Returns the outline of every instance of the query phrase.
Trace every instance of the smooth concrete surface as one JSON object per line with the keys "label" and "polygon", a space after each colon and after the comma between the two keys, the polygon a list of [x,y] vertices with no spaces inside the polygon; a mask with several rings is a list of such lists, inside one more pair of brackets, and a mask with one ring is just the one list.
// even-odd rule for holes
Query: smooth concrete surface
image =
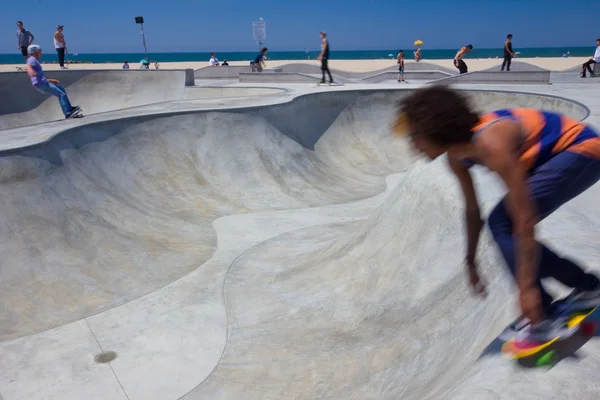
{"label": "smooth concrete surface", "polygon": [[[517,62],[518,58],[513,58],[510,67],[510,71],[549,71],[545,69],[525,62],[518,61]],[[483,71],[501,71],[501,64],[484,70]],[[468,66],[468,59],[465,60]],[[508,73],[509,71],[504,70]],[[499,61],[502,62],[502,60]]]}
{"label": "smooth concrete surface", "polygon": [[[250,65],[245,66],[226,66],[212,67],[208,66],[194,71],[194,77],[202,79],[215,79],[238,78],[240,72],[252,72],[252,69]],[[283,72],[283,68],[265,68],[262,73],[277,72]]]}
{"label": "smooth concrete surface", "polygon": [[470,84],[470,83],[487,84],[550,84],[551,71],[499,71],[478,71],[461,74],[439,80],[435,83]]}
{"label": "smooth concrete surface", "polygon": [[[191,99],[153,104],[90,116],[77,121],[61,121],[3,131],[0,177],[1,240],[0,282],[3,304],[0,313],[0,394],[5,400],[28,399],[403,399],[529,399],[596,398],[599,388],[595,374],[600,366],[600,341],[593,339],[584,346],[581,360],[564,360],[549,372],[521,370],[498,355],[479,358],[487,346],[516,314],[515,290],[486,229],[477,254],[490,294],[485,302],[470,297],[463,269],[464,234],[460,191],[443,158],[429,164],[416,158],[405,141],[389,135],[397,101],[419,85],[364,84],[341,87],[313,87],[291,84],[278,86],[284,92],[238,98]],[[471,84],[459,85],[480,112],[517,105],[558,111],[600,127],[600,97],[593,86],[533,85],[496,86]],[[600,186],[596,185],[540,224],[539,233],[553,247],[597,272]],[[505,192],[502,183],[483,169],[474,169],[482,211],[485,216]],[[115,351],[119,356],[108,364],[96,364],[93,357],[103,351]]]}
{"label": "smooth concrete surface", "polygon": [[[185,86],[194,86],[193,71],[189,70],[131,70],[125,71],[97,70],[47,71],[46,76],[52,79],[57,79],[65,89],[72,104],[81,106],[84,114],[104,112],[154,103],[182,99]],[[30,79],[25,72],[0,73],[0,130],[64,119],[58,100],[53,96],[37,92],[31,85]]]}
{"label": "smooth concrete surface", "polygon": [[[441,79],[446,78],[453,75],[440,71],[424,71],[405,71],[404,75],[404,79],[410,81],[418,80],[427,81],[432,81]],[[388,80],[397,80],[399,75],[397,70],[395,71],[390,71],[384,72],[364,78],[360,80],[361,82],[376,83],[382,82]]]}

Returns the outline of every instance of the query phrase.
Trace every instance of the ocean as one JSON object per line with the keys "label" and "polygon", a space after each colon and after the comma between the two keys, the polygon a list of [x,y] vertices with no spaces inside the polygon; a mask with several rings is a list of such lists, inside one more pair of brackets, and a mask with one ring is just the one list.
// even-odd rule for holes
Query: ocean
{"label": "ocean", "polygon": [[[126,60],[132,63],[136,63],[143,59],[144,53],[75,53],[68,56],[69,61],[81,63],[121,63]],[[568,51],[573,57],[586,56],[593,56],[595,49],[592,45],[588,47],[532,48],[514,48],[521,58],[548,57],[560,57]],[[331,51],[329,59],[386,59],[396,56],[398,49],[372,50]],[[187,53],[155,53],[149,52],[148,56],[151,61],[163,62],[208,61],[211,54],[207,52]],[[270,51],[267,56],[269,60],[296,60],[315,59],[320,51]],[[452,59],[456,53],[458,49],[430,49],[422,48],[422,60],[433,59]],[[465,59],[503,58],[503,48],[486,49],[475,49],[467,55]],[[230,52],[224,51],[216,53],[219,60],[236,61],[250,61],[256,56],[257,52]],[[23,57],[17,52],[13,54],[0,54],[0,64],[23,64]],[[57,62],[57,57],[53,49],[48,49],[41,62]],[[403,49],[408,59],[412,59],[413,48]]]}

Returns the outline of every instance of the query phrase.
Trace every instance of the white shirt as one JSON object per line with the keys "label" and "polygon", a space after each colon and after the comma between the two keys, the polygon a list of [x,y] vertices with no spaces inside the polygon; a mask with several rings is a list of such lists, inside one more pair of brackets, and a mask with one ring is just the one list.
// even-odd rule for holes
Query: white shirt
{"label": "white shirt", "polygon": [[594,61],[599,62],[600,62],[600,46],[597,46],[593,59]]}
{"label": "white shirt", "polygon": [[210,66],[213,66],[219,63],[218,61],[219,60],[215,58],[211,58],[210,61]]}
{"label": "white shirt", "polygon": [[54,39],[54,45],[56,49],[63,48],[66,46],[63,44],[64,40],[64,34],[60,33],[58,33],[58,37],[59,37],[61,41],[60,41],[55,38]]}

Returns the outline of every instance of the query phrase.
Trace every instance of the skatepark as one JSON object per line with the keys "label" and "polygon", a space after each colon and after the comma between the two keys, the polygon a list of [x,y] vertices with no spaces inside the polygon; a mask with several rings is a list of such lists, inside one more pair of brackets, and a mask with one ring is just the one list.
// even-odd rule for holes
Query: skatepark
{"label": "skatepark", "polygon": [[[600,98],[597,78],[573,85],[571,75],[515,65],[514,73],[475,72],[458,76],[454,71],[415,69],[408,84],[397,84],[393,70],[356,73],[333,71],[343,86],[317,86],[311,68],[291,64],[260,74],[231,69],[217,77],[213,70],[59,71],[46,73],[62,81],[73,103],[81,106],[86,118],[63,120],[56,100],[26,91],[27,77],[18,72],[0,74],[0,91],[14,94],[0,101],[0,241],[4,255],[0,270],[3,306],[0,310],[0,397],[4,400],[29,399],[358,399],[595,399],[600,389],[596,376],[600,366],[600,339],[592,338],[576,354],[550,369],[523,370],[489,346],[518,312],[516,291],[488,231],[484,229],[478,251],[481,273],[488,286],[488,299],[480,300],[470,295],[463,263],[465,248],[461,191],[442,159],[429,163],[415,156],[405,141],[390,134],[397,101],[419,86],[442,80],[464,91],[481,113],[507,107],[535,107],[561,112],[600,128]],[[542,221],[536,233],[553,248],[600,273],[598,184]],[[484,218],[506,190],[497,177],[482,168],[474,171]],[[553,293],[564,294],[564,288],[548,283]]]}

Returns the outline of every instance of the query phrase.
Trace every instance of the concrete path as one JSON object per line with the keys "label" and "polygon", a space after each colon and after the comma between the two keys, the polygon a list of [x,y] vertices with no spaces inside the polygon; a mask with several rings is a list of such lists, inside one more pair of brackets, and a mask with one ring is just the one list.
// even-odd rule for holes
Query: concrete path
{"label": "concrete path", "polygon": [[[490,343],[515,315],[516,295],[490,236],[485,231],[478,254],[491,294],[485,302],[470,297],[463,271],[462,203],[456,182],[441,159],[428,164],[411,154],[407,143],[389,135],[396,102],[419,84],[380,83],[335,87],[314,87],[303,84],[194,87],[182,99],[93,114],[77,121],[60,121],[3,130],[0,151],[0,240],[3,257],[0,263],[0,287],[3,303],[0,313],[0,393],[3,399],[341,399],[476,399],[596,398],[596,372],[600,367],[600,341],[593,339],[580,351],[586,357],[561,362],[552,371],[522,371],[496,354],[480,358]],[[468,84],[460,86],[481,112],[512,106],[530,106],[559,111],[600,127],[600,98],[592,85],[533,85],[495,86]],[[597,272],[600,185],[595,186],[540,224],[540,232],[545,242]],[[482,211],[487,214],[505,190],[494,175],[476,170]],[[117,357],[108,363],[95,362],[95,357],[113,351]]]}

